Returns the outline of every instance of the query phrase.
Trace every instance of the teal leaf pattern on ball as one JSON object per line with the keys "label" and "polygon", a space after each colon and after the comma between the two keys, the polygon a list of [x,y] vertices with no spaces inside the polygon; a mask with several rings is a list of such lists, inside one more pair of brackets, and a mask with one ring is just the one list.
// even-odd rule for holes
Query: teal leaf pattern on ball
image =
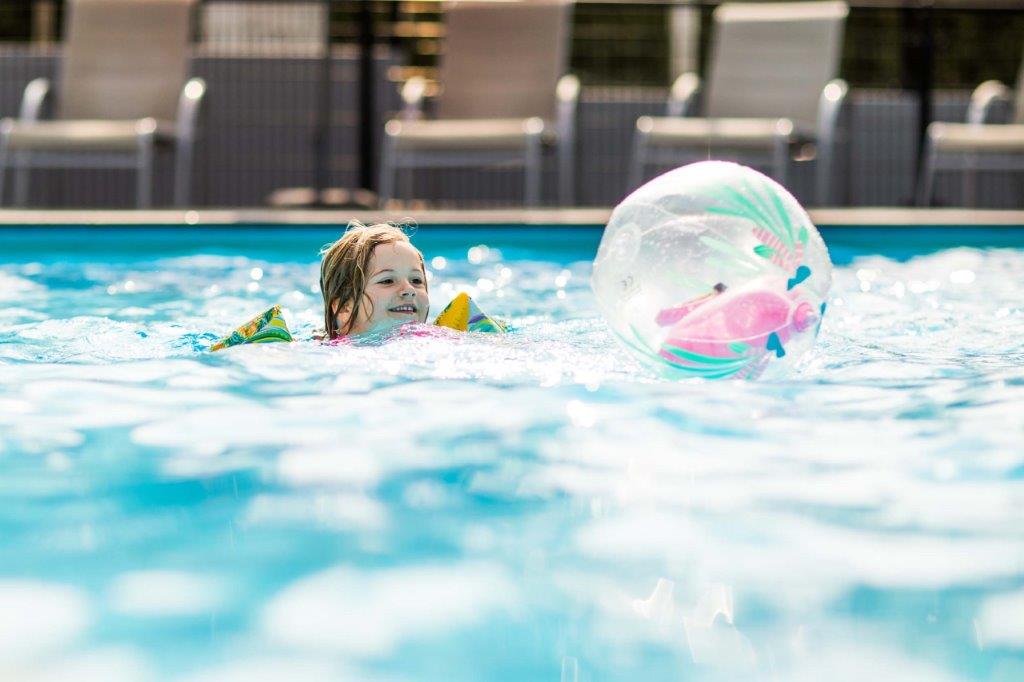
{"label": "teal leaf pattern on ball", "polygon": [[636,327],[629,326],[630,335],[616,333],[620,340],[654,370],[663,375],[666,369],[676,378],[697,378],[712,379],[747,376],[752,372],[751,364],[759,359],[757,354],[743,355],[739,354],[733,358],[726,358],[703,355],[665,344],[662,345],[662,352],[658,353],[649,348]]}
{"label": "teal leaf pattern on ball", "polygon": [[787,290],[791,290],[798,285],[807,279],[812,273],[810,268],[804,265],[800,265],[796,270],[793,277],[787,281]]}
{"label": "teal leaf pattern on ball", "polygon": [[[709,214],[743,219],[763,230],[777,241],[774,245],[762,244],[754,247],[754,253],[764,259],[770,259],[778,265],[781,255],[781,261],[790,261],[790,257],[798,258],[809,238],[807,227],[794,224],[779,195],[764,181],[743,181],[738,188],[729,186],[719,188],[712,196],[715,202],[706,209]],[[766,266],[762,259],[756,265],[760,270]],[[745,259],[737,262],[750,262]],[[718,247],[708,244],[712,248]],[[780,249],[786,253],[779,253]]]}

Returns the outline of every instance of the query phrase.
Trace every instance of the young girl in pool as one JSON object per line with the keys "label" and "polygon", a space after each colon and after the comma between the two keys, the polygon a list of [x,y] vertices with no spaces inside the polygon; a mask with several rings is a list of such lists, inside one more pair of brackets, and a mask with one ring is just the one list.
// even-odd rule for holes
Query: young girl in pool
{"label": "young girl in pool", "polygon": [[330,340],[362,334],[412,322],[426,323],[429,307],[428,288],[423,255],[413,246],[403,230],[388,224],[363,225],[354,222],[342,237],[322,251],[320,284],[324,305],[325,338]]}
{"label": "young girl in pool", "polygon": [[[324,304],[324,331],[314,333],[314,339],[333,341],[411,323],[425,323],[429,312],[428,285],[423,257],[400,228],[388,224],[364,225],[354,222],[340,239],[322,250],[320,285]],[[250,343],[289,342],[294,340],[284,319],[280,305],[275,305],[212,344],[210,352]],[[442,327],[460,332],[502,333],[508,329],[505,324],[483,313],[466,293],[459,293],[445,308],[433,323],[434,327]],[[414,334],[428,331],[421,328]]]}

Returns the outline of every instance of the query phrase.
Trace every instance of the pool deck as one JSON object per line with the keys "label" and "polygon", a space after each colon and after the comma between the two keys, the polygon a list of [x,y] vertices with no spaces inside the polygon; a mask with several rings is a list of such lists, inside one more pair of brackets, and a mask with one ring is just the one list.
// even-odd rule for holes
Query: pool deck
{"label": "pool deck", "polygon": [[[156,210],[56,210],[0,209],[0,228],[7,226],[152,226],[229,226],[344,225],[355,219],[365,224],[384,221],[410,225],[530,226],[592,227],[605,225],[611,213],[611,208],[453,210],[314,210],[244,208],[240,209]],[[825,208],[808,210],[812,219],[818,226],[885,226],[962,227],[972,226],[1024,228],[1024,210],[875,208]]]}

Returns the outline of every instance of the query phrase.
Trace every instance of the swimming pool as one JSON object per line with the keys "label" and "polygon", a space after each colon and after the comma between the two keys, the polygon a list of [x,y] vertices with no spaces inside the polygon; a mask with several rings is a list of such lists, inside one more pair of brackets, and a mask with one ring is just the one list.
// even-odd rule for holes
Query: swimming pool
{"label": "swimming pool", "polygon": [[776,382],[668,383],[650,376],[615,344],[597,315],[587,275],[601,233],[598,228],[426,228],[412,237],[428,258],[434,313],[458,289],[469,289],[487,311],[513,321],[514,335],[400,340],[383,345],[339,348],[309,343],[239,347],[217,355],[203,352],[219,335],[276,301],[299,337],[320,323],[316,252],[339,228],[0,228],[0,678],[410,680],[1022,679],[1024,669],[1024,229],[823,229],[838,268],[817,351],[800,374]]}

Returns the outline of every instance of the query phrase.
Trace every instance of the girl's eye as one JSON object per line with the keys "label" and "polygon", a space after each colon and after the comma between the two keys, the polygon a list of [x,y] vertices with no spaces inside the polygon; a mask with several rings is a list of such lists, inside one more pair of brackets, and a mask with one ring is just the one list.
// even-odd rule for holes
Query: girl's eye
{"label": "girl's eye", "polygon": [[416,277],[418,278],[414,278],[411,280],[413,284],[419,285],[423,283],[423,279]]}
{"label": "girl's eye", "polygon": [[384,284],[390,284],[394,281],[393,280],[389,278],[385,278],[387,279],[378,280],[380,281],[377,283]]}

